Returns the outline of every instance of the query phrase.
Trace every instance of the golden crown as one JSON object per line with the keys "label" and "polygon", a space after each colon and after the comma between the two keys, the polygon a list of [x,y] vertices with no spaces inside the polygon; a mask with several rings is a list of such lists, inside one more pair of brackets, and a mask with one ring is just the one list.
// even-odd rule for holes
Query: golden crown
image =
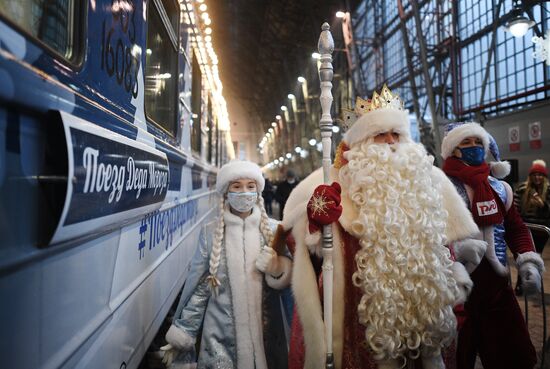
{"label": "golden crown", "polygon": [[387,108],[404,111],[405,110],[403,102],[400,98],[399,95],[394,93],[384,84],[379,94],[375,91],[374,91],[371,99],[364,99],[358,96],[356,101],[354,110],[343,109],[344,121],[344,129],[347,130],[353,125],[358,118],[367,113],[379,109]]}

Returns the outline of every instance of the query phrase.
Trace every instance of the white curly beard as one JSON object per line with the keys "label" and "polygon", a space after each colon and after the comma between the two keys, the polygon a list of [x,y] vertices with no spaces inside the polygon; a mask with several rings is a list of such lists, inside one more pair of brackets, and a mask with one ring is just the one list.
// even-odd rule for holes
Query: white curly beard
{"label": "white curly beard", "polygon": [[357,308],[359,321],[365,328],[366,340],[377,360],[416,358],[421,352],[430,356],[437,355],[442,347],[451,343],[456,331],[456,320],[452,309],[458,289],[450,268],[452,263],[448,249],[444,245],[444,231],[448,214],[442,207],[440,186],[432,176],[433,157],[427,155],[423,146],[415,143],[401,143],[391,146],[384,144],[373,144],[369,141],[353,146],[345,155],[349,163],[340,170],[340,180],[345,193],[351,200],[360,215],[352,223],[351,233],[359,239],[361,248],[355,255],[356,270],[353,275],[353,283],[362,290],[363,295]]}

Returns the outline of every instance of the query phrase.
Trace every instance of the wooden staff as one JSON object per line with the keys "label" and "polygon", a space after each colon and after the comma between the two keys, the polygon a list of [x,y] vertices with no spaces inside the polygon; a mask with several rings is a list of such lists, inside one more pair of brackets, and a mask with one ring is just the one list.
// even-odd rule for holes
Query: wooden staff
{"label": "wooden staff", "polygon": [[[321,56],[320,58],[321,64],[319,68],[319,73],[321,92],[320,99],[322,111],[322,115],[319,124],[321,132],[322,144],[322,159],[324,183],[328,185],[330,180],[329,176],[331,164],[331,153],[332,119],[330,111],[333,100],[331,91],[333,75],[332,56],[334,48],[334,42],[330,30],[329,24],[325,22],[322,26],[322,31],[318,43],[318,50]],[[325,332],[326,344],[326,369],[334,369],[334,360],[332,344],[332,321],[333,299],[333,243],[332,228],[330,224],[323,227],[323,263],[322,267],[323,279],[324,311]]]}

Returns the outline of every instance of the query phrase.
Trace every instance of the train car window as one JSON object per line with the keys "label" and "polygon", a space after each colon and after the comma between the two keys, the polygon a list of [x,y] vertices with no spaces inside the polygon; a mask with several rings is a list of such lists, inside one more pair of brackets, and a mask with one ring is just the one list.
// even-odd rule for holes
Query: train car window
{"label": "train car window", "polygon": [[148,6],[148,27],[146,49],[145,88],[145,109],[149,119],[172,135],[176,136],[178,104],[177,99],[178,56],[177,29],[179,18],[179,5],[174,0],[155,0]]}
{"label": "train car window", "polygon": [[79,42],[81,34],[78,24],[85,23],[77,21],[78,15],[81,10],[80,5],[82,3],[74,0],[0,0],[0,15],[16,27],[37,41],[48,50],[51,51],[72,63],[77,63],[80,56],[81,41]]}
{"label": "train car window", "polygon": [[215,150],[215,163],[213,163],[217,166],[219,166],[221,161],[220,160],[219,158],[220,154],[220,141],[219,134],[218,121],[216,117],[215,124],[214,144]]}
{"label": "train car window", "polygon": [[202,75],[198,61],[195,54],[193,54],[192,69],[192,80],[191,103],[192,115],[191,147],[193,151],[200,155],[201,151],[201,125],[202,85]]}
{"label": "train car window", "polygon": [[208,104],[207,113],[208,111],[207,120],[207,132],[208,142],[207,151],[208,149],[207,155],[207,159],[208,163],[212,164],[213,142],[213,129],[212,118],[213,120],[212,113],[212,100],[210,97],[208,100]]}

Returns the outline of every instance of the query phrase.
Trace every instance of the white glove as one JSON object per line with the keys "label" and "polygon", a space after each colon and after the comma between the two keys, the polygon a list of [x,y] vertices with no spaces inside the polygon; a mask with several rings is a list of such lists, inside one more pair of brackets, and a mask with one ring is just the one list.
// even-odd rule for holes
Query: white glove
{"label": "white glove", "polygon": [[456,297],[455,305],[463,304],[467,299],[473,287],[473,282],[465,268],[462,264],[458,262],[454,262],[451,266],[453,277],[456,281],[459,291]]}
{"label": "white glove", "polygon": [[539,271],[536,265],[532,262],[525,262],[520,265],[519,270],[520,275],[522,280],[522,286],[524,291],[526,295],[532,295],[530,294],[540,293],[541,289],[541,276]]}
{"label": "white glove", "polygon": [[271,275],[276,277],[282,274],[282,268],[281,264],[278,259],[279,257],[273,248],[269,247],[264,247],[261,251],[259,255],[256,260],[256,268],[260,271]]}
{"label": "white glove", "polygon": [[195,339],[192,337],[182,329],[173,324],[172,324],[167,332],[165,336],[166,340],[174,349],[179,350],[187,351],[193,349],[195,344]]}
{"label": "white glove", "polygon": [[171,344],[168,344],[159,348],[163,353],[162,363],[168,368],[177,356],[179,352],[178,350],[174,348]]}
{"label": "white glove", "polygon": [[486,251],[487,247],[487,242],[485,241],[471,238],[458,241],[453,243],[452,245],[456,259],[464,265],[469,273],[473,272],[477,266],[481,261]]}

